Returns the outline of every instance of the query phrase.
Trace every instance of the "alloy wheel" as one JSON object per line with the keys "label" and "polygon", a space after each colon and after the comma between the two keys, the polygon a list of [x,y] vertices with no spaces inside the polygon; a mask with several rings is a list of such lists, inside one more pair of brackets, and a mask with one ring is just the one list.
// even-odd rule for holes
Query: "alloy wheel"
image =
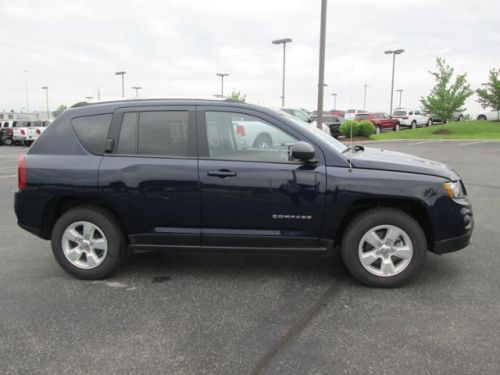
{"label": "alloy wheel", "polygon": [[63,233],[62,238],[62,249],[65,256],[72,265],[82,269],[92,269],[100,265],[105,259],[107,254],[108,246],[107,240],[102,230],[93,223],[85,221],[78,221],[68,226]]}

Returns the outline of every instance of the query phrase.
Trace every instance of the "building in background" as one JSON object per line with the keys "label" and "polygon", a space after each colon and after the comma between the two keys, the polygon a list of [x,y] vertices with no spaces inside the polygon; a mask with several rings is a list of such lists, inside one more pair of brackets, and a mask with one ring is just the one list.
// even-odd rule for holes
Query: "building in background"
{"label": "building in background", "polygon": [[2,111],[4,112],[0,112],[0,121],[15,121],[19,120],[30,121],[45,121],[49,120],[51,121],[54,119],[51,113],[49,118],[47,118],[47,111],[22,112],[16,112],[12,111],[8,112]]}

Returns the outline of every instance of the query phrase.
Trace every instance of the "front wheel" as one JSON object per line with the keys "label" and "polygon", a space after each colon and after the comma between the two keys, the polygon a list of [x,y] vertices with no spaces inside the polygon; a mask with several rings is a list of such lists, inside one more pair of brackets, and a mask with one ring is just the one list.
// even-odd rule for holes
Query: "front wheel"
{"label": "front wheel", "polygon": [[481,115],[476,119],[480,120],[484,120],[483,121],[487,119],[486,116],[482,115]]}
{"label": "front wheel", "polygon": [[393,131],[399,131],[400,129],[400,125],[398,122],[393,129]]}
{"label": "front wheel", "polygon": [[385,209],[381,208],[368,211],[358,216],[350,223],[345,232],[341,247],[342,258],[351,275],[362,284],[372,287],[380,287],[385,288],[399,286],[408,281],[418,273],[424,262],[427,248],[425,235],[418,223],[406,213],[396,209]]}
{"label": "front wheel", "polygon": [[86,206],[72,209],[63,214],[54,225],[51,238],[52,250],[57,261],[64,270],[75,277],[83,279],[101,279],[112,273],[120,264],[126,252],[126,243],[125,238],[115,218],[106,211],[96,207]]}
{"label": "front wheel", "polygon": [[382,131],[380,126],[377,126],[376,129],[376,134],[380,134]]}
{"label": "front wheel", "polygon": [[433,123],[431,118],[429,118],[426,125],[428,126],[426,127],[428,127],[432,126]]}
{"label": "front wheel", "polygon": [[416,129],[417,124],[416,121],[412,121],[411,126],[412,129]]}

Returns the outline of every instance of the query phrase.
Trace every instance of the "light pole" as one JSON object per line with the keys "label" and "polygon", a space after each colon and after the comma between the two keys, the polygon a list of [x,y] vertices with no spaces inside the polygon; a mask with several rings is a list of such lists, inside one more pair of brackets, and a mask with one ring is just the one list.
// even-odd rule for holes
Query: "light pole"
{"label": "light pole", "polygon": [[49,105],[48,90],[48,86],[42,86],[41,89],[44,90],[45,90],[46,96],[46,104],[47,120],[51,119],[50,118],[49,109]]}
{"label": "light pole", "polygon": [[399,92],[399,102],[398,109],[401,109],[402,99],[402,92],[405,90],[401,89],[398,89],[394,91]]}
{"label": "light pole", "polygon": [[26,99],[26,107],[28,114],[29,112],[29,102],[28,85],[28,70],[26,69],[24,70],[25,76],[25,81]]}
{"label": "light pole", "polygon": [[366,100],[367,92],[367,88],[369,85],[365,83],[364,85],[363,83],[364,89],[364,93],[363,106],[363,110],[366,110]]}
{"label": "light pole", "polygon": [[285,105],[285,71],[286,51],[286,44],[292,42],[292,39],[288,38],[287,38],[282,39],[274,40],[273,39],[272,44],[277,44],[275,45],[283,44],[283,60],[282,81],[282,93],[281,97],[282,101],[282,107],[286,106]]}
{"label": "light pole", "polygon": [[331,94],[334,98],[334,104],[333,109],[336,110],[336,106],[337,96],[339,94],[335,93],[331,93]]}
{"label": "light pole", "polygon": [[230,75],[227,73],[216,73],[216,75],[221,77],[221,92],[220,97],[223,98],[224,96],[224,77]]}
{"label": "light pole", "polygon": [[395,50],[388,50],[383,53],[388,54],[392,54],[393,56],[392,72],[391,91],[390,107],[390,111],[389,114],[392,115],[393,100],[394,86],[395,65],[395,59],[396,55],[402,54],[404,51],[404,49],[399,49]]}
{"label": "light pole", "polygon": [[134,89],[136,92],[136,96],[134,97],[138,98],[138,93],[140,89],[143,89],[141,88],[143,87],[135,86],[131,88]]}
{"label": "light pole", "polygon": [[95,97],[91,96],[86,96],[85,99],[86,97],[87,101],[90,101],[88,102],[93,101],[91,100]]}
{"label": "light pole", "polygon": [[121,75],[122,87],[122,98],[124,98],[124,75],[127,73],[124,71],[119,71],[114,73],[116,74],[114,75]]}
{"label": "light pole", "polygon": [[317,127],[322,130],[323,118],[323,106],[324,84],[325,51],[326,32],[327,0],[321,0],[321,12],[320,33],[319,60],[318,90],[317,120]]}

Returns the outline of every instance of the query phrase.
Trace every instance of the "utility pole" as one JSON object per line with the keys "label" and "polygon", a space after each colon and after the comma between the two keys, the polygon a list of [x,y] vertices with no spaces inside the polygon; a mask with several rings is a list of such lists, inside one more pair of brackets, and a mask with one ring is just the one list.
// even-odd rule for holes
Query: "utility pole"
{"label": "utility pole", "polygon": [[318,94],[317,117],[317,127],[322,130],[323,118],[323,105],[324,83],[325,50],[326,32],[327,0],[321,0],[321,11],[320,34],[319,57],[319,65],[318,88]]}
{"label": "utility pole", "polygon": [[281,97],[282,101],[282,107],[286,106],[285,105],[285,71],[286,51],[286,43],[291,43],[292,39],[288,38],[284,38],[284,39],[273,40],[272,43],[275,44],[283,44],[283,58],[282,79],[282,93]]}
{"label": "utility pole", "polygon": [[92,96],[87,96],[85,97],[88,102],[91,102],[94,97]]}
{"label": "utility pole", "polygon": [[216,73],[216,75],[221,77],[221,92],[220,97],[223,98],[224,96],[224,77],[230,75],[227,73]]}
{"label": "utility pole", "polygon": [[394,85],[395,65],[395,59],[396,55],[402,54],[404,51],[404,49],[399,49],[395,50],[388,50],[383,53],[388,54],[393,54],[392,71],[391,91],[390,100],[390,110],[389,115],[392,115],[393,101]]}

